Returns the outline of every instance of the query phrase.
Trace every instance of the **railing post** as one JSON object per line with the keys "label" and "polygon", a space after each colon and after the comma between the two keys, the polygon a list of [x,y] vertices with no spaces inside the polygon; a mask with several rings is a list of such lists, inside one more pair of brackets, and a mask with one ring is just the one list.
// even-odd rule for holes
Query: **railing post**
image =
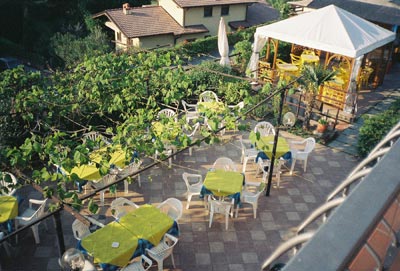
{"label": "railing post", "polygon": [[65,246],[63,232],[61,220],[60,216],[60,212],[63,209],[59,209],[61,210],[57,212],[55,212],[53,218],[55,226],[57,236],[59,251],[60,258],[61,258],[65,251]]}
{"label": "railing post", "polygon": [[266,196],[269,196],[272,183],[272,178],[274,167],[276,152],[277,145],[280,127],[281,125],[283,107],[285,96],[286,88],[281,89],[280,98],[279,111],[278,115],[277,126],[276,132],[274,137],[274,141],[270,166],[269,171],[267,188],[266,192]]}

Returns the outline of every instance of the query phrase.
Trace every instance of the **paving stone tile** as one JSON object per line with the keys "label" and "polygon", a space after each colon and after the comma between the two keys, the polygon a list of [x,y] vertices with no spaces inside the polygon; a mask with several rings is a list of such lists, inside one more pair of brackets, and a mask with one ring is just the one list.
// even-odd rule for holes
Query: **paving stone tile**
{"label": "paving stone tile", "polygon": [[34,257],[48,257],[50,255],[54,248],[52,247],[41,246],[37,248],[35,252]]}
{"label": "paving stone tile", "polygon": [[296,212],[286,212],[286,217],[287,215],[288,220],[295,221],[301,220],[300,219],[300,217],[298,213]]}
{"label": "paving stone tile", "polygon": [[211,257],[209,253],[195,253],[196,264],[199,265],[210,265],[211,263]]}
{"label": "paving stone tile", "polygon": [[210,242],[209,244],[210,248],[210,252],[212,253],[216,253],[220,252],[223,253],[224,251],[224,243],[222,242]]}
{"label": "paving stone tile", "polygon": [[309,209],[307,205],[308,204],[302,203],[295,203],[295,209],[298,211],[305,212],[309,211]]}
{"label": "paving stone tile", "polygon": [[251,239],[254,240],[266,240],[266,236],[264,231],[250,231],[251,235]]}
{"label": "paving stone tile", "polygon": [[315,197],[312,195],[303,195],[303,198],[306,203],[315,203],[316,201]]}
{"label": "paving stone tile", "polygon": [[292,203],[292,199],[288,196],[278,196],[278,201],[283,204],[286,203]]}
{"label": "paving stone tile", "polygon": [[252,252],[243,252],[242,255],[243,262],[247,264],[248,263],[258,263],[259,259],[258,261],[258,255],[256,253]]}
{"label": "paving stone tile", "polygon": [[314,158],[313,159],[316,161],[323,162],[327,161],[327,160],[324,156],[320,155],[316,155],[312,157]]}
{"label": "paving stone tile", "polygon": [[318,167],[314,167],[312,168],[311,169],[312,173],[316,175],[320,175],[324,174],[324,172],[322,168]]}
{"label": "paving stone tile", "polygon": [[229,264],[229,266],[228,266],[230,271],[243,271],[245,270],[243,265],[241,264]]}
{"label": "paving stone tile", "polygon": [[237,241],[237,237],[236,232],[224,232],[222,233],[223,239],[225,242],[228,241],[235,241],[235,242]]}
{"label": "paving stone tile", "polygon": [[[295,188],[288,188],[287,191],[290,196],[299,195],[301,194],[299,189]],[[293,201],[293,197],[291,197],[292,199]]]}
{"label": "paving stone tile", "polygon": [[260,212],[260,210],[258,215],[262,221],[271,221],[273,220],[273,216],[271,212],[270,211]]}

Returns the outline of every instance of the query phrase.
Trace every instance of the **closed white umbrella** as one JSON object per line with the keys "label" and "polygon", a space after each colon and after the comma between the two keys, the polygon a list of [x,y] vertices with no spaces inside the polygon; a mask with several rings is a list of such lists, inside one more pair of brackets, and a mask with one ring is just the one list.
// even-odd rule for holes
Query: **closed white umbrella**
{"label": "closed white umbrella", "polygon": [[230,67],[229,52],[228,37],[227,39],[226,28],[225,23],[223,17],[221,17],[219,25],[218,34],[218,49],[221,57],[220,62],[221,65]]}

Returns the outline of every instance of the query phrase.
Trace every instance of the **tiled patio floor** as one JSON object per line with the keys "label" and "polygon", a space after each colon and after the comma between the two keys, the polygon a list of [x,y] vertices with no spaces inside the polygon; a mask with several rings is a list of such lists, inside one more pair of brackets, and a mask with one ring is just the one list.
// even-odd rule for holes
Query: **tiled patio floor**
{"label": "tiled patio floor", "polygon": [[[180,223],[181,236],[174,252],[176,265],[176,269],[172,269],[171,260],[166,260],[163,270],[259,270],[263,261],[290,233],[290,229],[296,226],[314,209],[323,202],[328,193],[340,182],[341,182],[358,162],[353,156],[333,150],[322,145],[318,145],[310,157],[307,172],[303,173],[301,161],[296,164],[294,176],[290,176],[287,169],[283,173],[280,188],[272,187],[270,197],[260,197],[257,218],[254,220],[251,205],[246,205],[240,210],[238,218],[230,219],[228,228],[226,232],[223,217],[215,217],[211,228],[208,227],[208,214],[201,200],[194,196],[189,210],[185,210]],[[128,196],[121,192],[117,195],[127,197],[139,204],[149,203],[156,204],[170,197],[176,197],[186,203],[185,193],[186,189],[182,176],[185,171],[204,175],[217,157],[224,156],[232,158],[240,166],[240,144],[238,139],[242,132],[225,134],[223,142],[213,145],[204,145],[194,148],[192,157],[187,151],[178,155],[171,169],[164,165],[153,168],[141,175],[142,185],[139,189],[137,182],[130,185]],[[1,270],[25,270],[40,271],[60,270],[57,263],[58,255],[57,241],[52,220],[47,219],[48,231],[41,224],[40,229],[41,244],[36,247],[30,230],[21,235],[18,244],[11,248],[12,256],[6,257],[4,249],[0,249]],[[67,213],[62,212],[63,228],[66,248],[73,247],[77,244],[71,232],[73,217]],[[106,222],[110,221],[108,206],[115,196],[106,193],[106,205],[102,210],[99,219]],[[249,162],[245,180],[261,180],[261,177],[255,178],[255,166]],[[283,132],[282,135],[294,139],[294,136]],[[124,191],[121,184],[118,191]],[[155,266],[150,270],[156,270]]]}

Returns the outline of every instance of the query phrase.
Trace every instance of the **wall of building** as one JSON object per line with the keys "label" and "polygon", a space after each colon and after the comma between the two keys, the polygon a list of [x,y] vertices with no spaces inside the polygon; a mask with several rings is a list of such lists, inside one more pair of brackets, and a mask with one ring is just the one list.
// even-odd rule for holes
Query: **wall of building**
{"label": "wall of building", "polygon": [[152,36],[146,37],[141,37],[140,40],[140,47],[143,48],[148,48],[148,49],[160,47],[169,45],[172,46],[174,45],[174,37],[171,33],[167,35]]}
{"label": "wall of building", "polygon": [[[221,17],[221,6],[214,6],[213,9],[212,17],[204,17],[204,7],[188,8],[185,13],[185,26],[195,25],[202,24],[210,31],[207,35],[216,36],[218,33],[219,22]],[[244,5],[230,5],[229,10],[229,15],[223,16],[228,29],[229,29],[228,22],[233,21],[240,21],[246,19],[246,15],[247,5],[243,4]]]}
{"label": "wall of building", "polygon": [[184,26],[184,10],[177,5],[174,1],[170,0],[159,0],[158,2],[160,6],[162,6],[181,26]]}
{"label": "wall of building", "polygon": [[200,33],[198,34],[194,34],[182,35],[181,37],[177,38],[176,42],[179,43],[184,42],[186,40],[190,41],[190,40],[203,38],[207,36],[209,34],[207,33]]}

